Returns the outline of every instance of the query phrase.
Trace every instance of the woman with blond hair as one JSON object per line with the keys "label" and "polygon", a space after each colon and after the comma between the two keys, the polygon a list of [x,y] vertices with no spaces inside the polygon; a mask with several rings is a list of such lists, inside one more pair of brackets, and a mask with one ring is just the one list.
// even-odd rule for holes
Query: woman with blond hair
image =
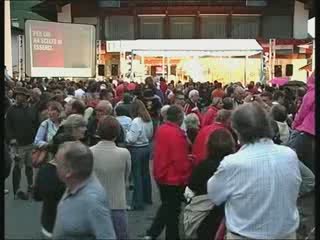
{"label": "woman with blond hair", "polygon": [[153,124],[150,115],[142,101],[137,99],[132,103],[131,110],[131,115],[133,120],[129,131],[126,137],[126,141],[128,144],[128,149],[131,153],[132,165],[132,178],[134,187],[131,208],[133,210],[142,210],[145,204],[152,204],[151,189],[151,183],[149,170],[150,148],[150,144],[153,134]]}
{"label": "woman with blond hair", "polygon": [[55,101],[52,101],[48,103],[48,108],[47,106],[48,112],[48,119],[44,120],[41,124],[38,130],[35,138],[34,143],[37,147],[43,147],[47,145],[51,140],[56,133],[60,125],[60,115],[63,110],[63,108],[61,104],[60,103]]}

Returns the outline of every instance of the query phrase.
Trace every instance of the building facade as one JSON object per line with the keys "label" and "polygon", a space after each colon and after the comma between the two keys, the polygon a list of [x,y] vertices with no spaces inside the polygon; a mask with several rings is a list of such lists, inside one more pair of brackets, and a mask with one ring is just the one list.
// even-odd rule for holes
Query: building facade
{"label": "building facade", "polygon": [[[282,44],[276,48],[276,55],[284,59],[301,59],[295,68],[301,67],[308,57],[308,53],[302,52],[297,46],[310,41],[307,27],[311,6],[311,1],[305,0],[213,0],[110,0],[79,0],[75,1],[59,0],[55,1],[45,1],[33,8],[35,11],[42,15],[50,16],[53,21],[96,25],[96,40],[102,40],[102,55],[99,62],[105,66],[105,76],[119,75],[120,63],[120,53],[106,53],[105,41],[147,39],[257,39],[268,53],[268,44],[270,39],[275,39]],[[286,60],[280,63],[286,69],[290,61]],[[285,75],[286,70],[282,70],[281,75]],[[149,63],[156,60],[148,59]],[[275,69],[272,69],[274,75]]]}
{"label": "building facade", "polygon": [[51,11],[56,11],[56,21],[93,24],[97,26],[97,35],[99,40],[122,40],[145,39],[202,39],[249,38],[253,39],[260,38],[268,39],[272,38],[281,39],[303,39],[308,38],[307,23],[309,16],[308,1],[284,0],[174,0],[108,0],[80,0],[76,1],[47,1],[43,1],[42,6],[34,7],[34,11],[44,15]]}

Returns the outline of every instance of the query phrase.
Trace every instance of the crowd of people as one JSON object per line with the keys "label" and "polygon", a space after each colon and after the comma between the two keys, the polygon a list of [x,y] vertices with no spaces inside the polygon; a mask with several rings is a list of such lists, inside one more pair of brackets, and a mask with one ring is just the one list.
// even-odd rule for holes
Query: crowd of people
{"label": "crowd of people", "polygon": [[[28,81],[6,81],[5,109],[6,153],[6,178],[12,175],[13,195],[15,199],[42,201],[41,230],[44,237],[50,239],[130,239],[127,211],[143,211],[147,205],[153,204],[152,193],[152,177],[156,183],[162,201],[151,225],[146,230],[144,239],[157,239],[164,229],[167,240],[186,239],[264,239],[296,239],[296,232],[303,222],[299,215],[303,214],[298,205],[298,200],[314,191],[315,104],[314,73],[307,79],[307,86],[294,89],[251,82],[245,87],[240,82],[224,85],[218,81],[202,83],[195,82],[181,83],[168,82],[163,78],[147,77],[144,83],[126,82],[121,80],[99,81],[74,81],[63,79],[32,79]],[[20,185],[23,166],[29,187],[24,192]],[[127,200],[127,191],[132,191],[132,198]]]}

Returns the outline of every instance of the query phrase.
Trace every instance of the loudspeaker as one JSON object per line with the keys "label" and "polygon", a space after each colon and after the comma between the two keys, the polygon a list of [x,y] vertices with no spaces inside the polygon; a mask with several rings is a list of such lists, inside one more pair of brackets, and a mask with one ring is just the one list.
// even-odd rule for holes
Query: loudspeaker
{"label": "loudspeaker", "polygon": [[100,76],[104,76],[105,74],[105,65],[101,64],[99,64],[98,67],[98,75]]}
{"label": "loudspeaker", "polygon": [[288,77],[293,75],[293,64],[287,64],[286,67],[286,76],[288,76]]}

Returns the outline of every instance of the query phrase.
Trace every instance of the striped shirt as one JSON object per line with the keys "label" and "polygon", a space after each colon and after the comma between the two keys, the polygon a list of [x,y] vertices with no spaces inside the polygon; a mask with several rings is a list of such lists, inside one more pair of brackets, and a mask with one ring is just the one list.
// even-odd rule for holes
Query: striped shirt
{"label": "striped shirt", "polygon": [[297,206],[297,201],[301,179],[299,167],[299,161],[295,152],[286,146],[275,145],[271,140],[264,139],[252,144],[245,145],[236,153],[228,156],[224,158],[214,176],[210,178],[207,184],[207,188],[210,199],[217,205],[225,202],[225,212],[227,229],[232,232],[248,238],[257,239],[281,239],[285,236],[296,231],[299,225],[299,216]]}

